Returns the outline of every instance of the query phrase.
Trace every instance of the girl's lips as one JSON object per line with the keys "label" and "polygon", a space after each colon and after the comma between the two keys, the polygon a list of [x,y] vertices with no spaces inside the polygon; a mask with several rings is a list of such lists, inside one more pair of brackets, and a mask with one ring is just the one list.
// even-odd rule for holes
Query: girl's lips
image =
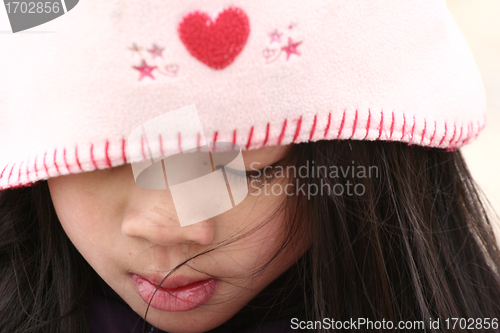
{"label": "girl's lips", "polygon": [[207,302],[212,296],[218,282],[214,279],[199,280],[195,282],[187,284],[178,281],[173,284],[179,287],[171,288],[160,287],[143,277],[133,273],[132,280],[136,290],[146,304],[151,300],[150,306],[159,310],[173,312],[189,311],[197,308]]}

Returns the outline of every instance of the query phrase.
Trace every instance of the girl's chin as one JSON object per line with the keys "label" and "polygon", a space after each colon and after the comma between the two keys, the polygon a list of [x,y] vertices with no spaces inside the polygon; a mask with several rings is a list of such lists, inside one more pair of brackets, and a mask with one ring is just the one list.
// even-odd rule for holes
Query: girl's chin
{"label": "girl's chin", "polygon": [[[159,312],[158,310],[148,311],[147,320],[153,326],[163,331],[171,333],[193,333],[206,332],[221,326],[237,313],[230,313],[221,311],[212,309],[206,312],[202,311],[186,312],[169,312],[167,317],[164,312]],[[144,318],[144,313],[142,313],[142,317]]]}

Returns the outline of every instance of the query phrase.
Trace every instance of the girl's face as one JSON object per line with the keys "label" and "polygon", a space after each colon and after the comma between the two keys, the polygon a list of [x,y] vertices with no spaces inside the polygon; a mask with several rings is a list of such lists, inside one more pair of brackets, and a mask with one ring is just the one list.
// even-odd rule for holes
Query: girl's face
{"label": "girl's face", "polygon": [[[169,190],[157,190],[143,189],[135,184],[131,164],[120,167],[48,179],[51,196],[59,219],[67,235],[82,255],[109,286],[143,318],[151,296],[164,277],[176,266],[226,240],[231,239],[235,241],[191,260],[168,277],[154,296],[146,319],[156,327],[169,332],[197,332],[209,330],[222,324],[234,315],[259,292],[288,268],[306,249],[293,247],[282,253],[260,274],[253,274],[273,257],[284,236],[285,228],[282,217],[272,215],[285,198],[264,191],[258,196],[249,194],[246,199],[234,208],[220,215],[186,227],[180,227]],[[263,148],[243,153],[246,169],[255,162],[261,168],[274,163],[287,155],[290,146]]]}

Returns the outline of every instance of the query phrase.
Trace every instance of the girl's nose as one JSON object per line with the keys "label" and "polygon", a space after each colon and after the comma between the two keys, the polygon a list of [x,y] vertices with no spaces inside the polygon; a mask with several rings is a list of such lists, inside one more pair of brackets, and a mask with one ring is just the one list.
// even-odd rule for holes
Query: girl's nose
{"label": "girl's nose", "polygon": [[206,220],[198,223],[182,227],[176,218],[176,214],[169,214],[164,212],[160,214],[153,212],[145,212],[143,211],[134,213],[129,211],[124,218],[121,229],[125,236],[136,238],[141,238],[148,241],[153,244],[163,246],[170,246],[185,243],[195,243],[201,245],[208,245],[212,243],[214,239],[215,231],[214,222],[210,220]]}

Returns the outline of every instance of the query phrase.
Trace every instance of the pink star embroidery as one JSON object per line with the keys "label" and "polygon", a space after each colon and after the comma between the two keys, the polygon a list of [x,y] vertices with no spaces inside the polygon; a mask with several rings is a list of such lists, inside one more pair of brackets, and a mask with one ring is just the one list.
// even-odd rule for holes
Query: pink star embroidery
{"label": "pink star embroidery", "polygon": [[289,36],[288,40],[288,44],[287,46],[283,46],[282,49],[283,50],[287,53],[287,62],[291,54],[293,54],[300,55],[300,54],[297,49],[297,48],[302,42],[302,41],[294,43],[293,43],[291,38]]}
{"label": "pink star embroidery", "polygon": [[276,29],[274,31],[268,34],[268,35],[270,38],[270,43],[276,42],[281,43],[281,39],[282,33],[278,33],[280,32]]}
{"label": "pink star embroidery", "polygon": [[147,65],[147,64],[143,58],[141,65],[142,66],[133,66],[136,70],[140,71],[140,74],[139,81],[142,80],[143,77],[147,76],[153,79],[155,79],[152,73],[154,69],[157,69],[157,66],[151,66]]}
{"label": "pink star embroidery", "polygon": [[138,47],[136,43],[135,43],[128,49],[132,51],[133,52],[137,52],[140,56],[140,50],[141,52],[142,48]]}
{"label": "pink star embroidery", "polygon": [[164,51],[164,48],[161,48],[159,47],[155,44],[153,44],[153,48],[147,51],[150,52],[152,55],[154,60],[157,56],[163,58],[162,52]]}

